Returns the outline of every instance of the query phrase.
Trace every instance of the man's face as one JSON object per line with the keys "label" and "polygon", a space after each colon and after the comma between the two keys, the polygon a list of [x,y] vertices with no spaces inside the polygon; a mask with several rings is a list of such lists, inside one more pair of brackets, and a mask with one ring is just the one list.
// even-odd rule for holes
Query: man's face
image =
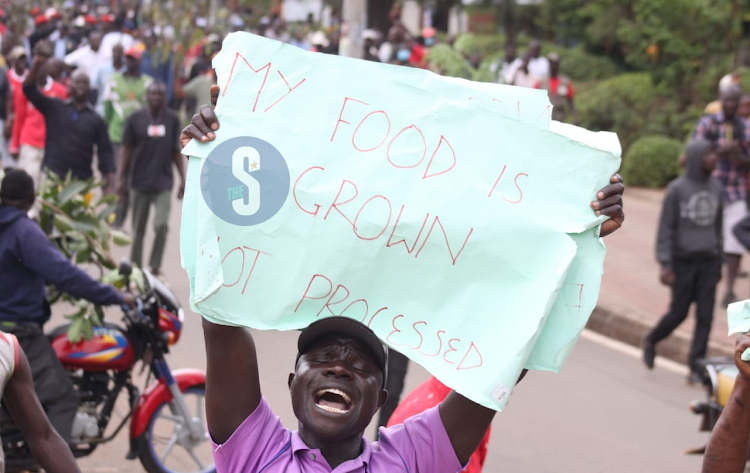
{"label": "man's face", "polygon": [[147,93],[147,99],[150,107],[154,109],[159,109],[163,106],[166,101],[166,92],[164,87],[160,84],[153,84],[148,88]]}
{"label": "man's face", "polygon": [[556,77],[559,71],[559,61],[555,60],[551,60],[549,64],[550,64],[550,74]]}
{"label": "man's face", "polygon": [[506,58],[512,60],[516,58],[516,50],[515,46],[511,45],[510,45],[506,47]]}
{"label": "man's face", "polygon": [[126,67],[128,72],[132,73],[137,72],[140,70],[140,60],[139,60],[132,56],[127,56],[125,57],[125,61]]}
{"label": "man's face", "polygon": [[713,150],[709,150],[702,158],[702,168],[704,172],[708,173],[712,173],[716,167],[718,160],[718,156]]}
{"label": "man's face", "polygon": [[98,51],[100,47],[101,43],[102,37],[98,32],[94,32],[90,34],[89,39],[90,46],[93,51]]}
{"label": "man's face", "polygon": [[20,74],[27,69],[27,58],[24,54],[15,60],[14,65],[15,70]]}
{"label": "man's face", "polygon": [[529,52],[531,56],[531,57],[536,58],[540,56],[541,50],[541,44],[537,41],[533,41],[530,43]]}
{"label": "man's face", "polygon": [[730,119],[734,117],[737,113],[739,106],[741,95],[738,90],[732,90],[722,94],[721,99],[723,111],[725,117]]}
{"label": "man's face", "polygon": [[80,101],[87,100],[89,95],[90,89],[90,82],[88,76],[84,73],[78,73],[74,75],[70,84],[71,94],[72,98],[76,101]]}
{"label": "man's face", "polygon": [[362,434],[379,408],[386,400],[388,394],[382,387],[383,375],[368,347],[356,339],[343,335],[332,334],[321,338],[299,359],[295,373],[290,375],[289,384],[294,412],[299,422],[300,430],[311,435],[319,441],[331,442],[340,441]]}
{"label": "man's face", "polygon": [[124,52],[122,45],[117,44],[119,45],[114,46],[112,50],[112,55],[115,62],[119,63],[123,60],[123,56]]}

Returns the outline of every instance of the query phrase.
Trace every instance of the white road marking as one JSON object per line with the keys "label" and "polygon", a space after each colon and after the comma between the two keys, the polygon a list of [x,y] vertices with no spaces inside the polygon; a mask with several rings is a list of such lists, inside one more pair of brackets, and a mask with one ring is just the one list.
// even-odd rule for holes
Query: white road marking
{"label": "white road marking", "polygon": [[[601,335],[588,329],[584,329],[581,338],[585,339],[619,352],[637,359],[641,361],[642,353],[641,349]],[[679,375],[688,376],[689,372],[688,366],[657,356],[656,363],[656,368],[662,368]]]}

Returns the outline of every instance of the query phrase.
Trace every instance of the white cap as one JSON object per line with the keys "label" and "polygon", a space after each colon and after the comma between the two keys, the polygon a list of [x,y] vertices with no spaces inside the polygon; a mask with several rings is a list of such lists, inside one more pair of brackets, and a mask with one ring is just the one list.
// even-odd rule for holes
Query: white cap
{"label": "white cap", "polygon": [[323,31],[317,31],[312,34],[311,39],[311,43],[316,46],[321,45],[319,46],[327,47],[331,44]]}

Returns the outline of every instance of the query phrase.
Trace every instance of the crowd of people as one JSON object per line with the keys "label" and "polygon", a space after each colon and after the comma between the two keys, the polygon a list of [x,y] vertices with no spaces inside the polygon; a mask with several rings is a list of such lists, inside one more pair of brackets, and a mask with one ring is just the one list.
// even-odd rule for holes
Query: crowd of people
{"label": "crowd of people", "polygon": [[[149,263],[155,274],[160,272],[168,227],[174,166],[180,179],[178,194],[184,189],[184,160],[179,159],[178,136],[182,123],[178,113],[184,108],[191,116],[198,103],[207,103],[210,86],[216,83],[210,61],[221,48],[220,37],[205,29],[203,39],[187,49],[180,63],[175,50],[165,49],[166,28],[158,28],[147,22],[138,25],[129,11],[89,10],[85,3],[66,2],[64,10],[29,8],[27,18],[30,27],[27,35],[16,35],[7,29],[2,36],[1,60],[8,69],[0,71],[0,117],[4,133],[0,139],[0,151],[3,167],[21,169],[31,176],[38,191],[47,171],[64,178],[69,172],[74,178],[84,180],[94,176],[93,165],[95,160],[107,193],[117,193],[120,198],[113,227],[123,227],[131,207],[134,243],[131,256],[135,264],[142,265],[143,242],[150,209],[154,208],[155,239]],[[34,218],[39,210],[37,205],[30,213]]]}
{"label": "crowd of people", "polygon": [[696,325],[688,361],[690,372],[688,380],[690,384],[702,385],[705,381],[699,362],[706,354],[714,313],[717,286],[722,278],[722,266],[725,270],[726,290],[720,302],[724,307],[737,300],[734,290],[743,253],[750,249],[750,215],[748,211],[748,180],[750,176],[750,96],[743,95],[736,73],[723,78],[719,86],[719,99],[707,106],[705,112],[696,125],[690,142],[679,162],[686,172],[667,187],[659,225],[656,252],[661,268],[660,281],[671,289],[672,298],[668,312],[643,339],[643,359],[646,367],[653,370],[657,344],[669,336],[686,318],[693,303],[696,307]]}
{"label": "crowd of people", "polygon": [[[181,146],[189,139],[212,140],[199,130],[217,129],[218,119],[211,113],[198,114],[201,104],[216,103],[217,91],[211,60],[221,49],[221,38],[198,17],[193,28],[202,31],[202,39],[179,54],[177,48],[164,47],[168,29],[139,20],[128,11],[88,10],[83,3],[65,2],[62,10],[28,8],[28,34],[16,35],[4,26],[0,10],[0,129],[0,155],[7,172],[0,190],[0,380],[7,380],[8,407],[23,412],[16,420],[25,433],[45,441],[30,442],[34,453],[48,471],[76,471],[74,461],[60,445],[69,434],[78,401],[41,328],[50,316],[44,301],[44,283],[54,283],[62,290],[100,304],[133,305],[133,298],[95,281],[61,255],[34,222],[39,209],[34,201],[47,172],[83,180],[93,178],[95,163],[104,182],[104,192],[120,196],[113,226],[122,227],[130,215],[133,238],[131,260],[141,266],[146,228],[152,207],[155,238],[148,264],[153,274],[161,272],[174,190],[182,198],[186,178]],[[287,434],[262,398],[252,337],[243,329],[204,323],[208,361],[208,397],[209,428],[221,471],[288,471],[322,455],[332,468],[351,460],[376,469],[401,468],[407,458],[414,471],[482,471],[494,412],[478,406],[431,377],[401,400],[408,358],[383,348],[375,335],[358,322],[322,320],[302,332],[290,387],[301,430],[288,438],[292,448],[277,451]],[[705,356],[722,265],[726,267],[727,291],[721,302],[733,302],[742,253],[750,247],[750,215],[748,211],[748,170],[750,166],[750,96],[743,96],[736,73],[721,81],[719,100],[707,107],[682,158],[685,174],[670,185],[664,201],[657,246],[662,282],[672,288],[670,311],[643,340],[643,361],[653,369],[657,344],[686,319],[691,304],[696,303],[698,321],[689,361],[691,382],[703,383],[698,361]],[[555,120],[577,123],[573,81],[561,74],[559,54],[541,55],[541,42],[534,40],[520,57],[512,43],[491,69],[497,83],[548,90]],[[425,28],[415,37],[395,17],[388,32],[364,31],[364,60],[427,69],[429,49],[439,42],[435,29]],[[262,17],[253,32],[310,51],[338,55],[347,42],[340,25],[325,32],[309,22],[289,27],[280,17]],[[591,207],[613,218],[603,235],[622,225],[622,184],[616,176]],[[721,421],[733,428],[750,392],[750,370],[738,360],[740,375],[732,407]],[[713,442],[706,462],[721,461],[711,472],[733,472],[726,458],[740,455],[729,451],[736,442]],[[310,376],[350,379],[355,387],[331,382],[325,395],[310,391]],[[377,449],[362,441],[362,433],[379,408],[380,443]],[[346,426],[315,411],[322,407],[355,413]],[[240,17],[230,17],[231,30],[247,29]],[[749,420],[736,427],[746,437],[750,436]],[[184,113],[194,119],[181,136]],[[240,363],[229,365],[223,361],[239,354]],[[482,58],[469,57],[465,59],[476,67]],[[746,335],[737,348],[750,345]]]}

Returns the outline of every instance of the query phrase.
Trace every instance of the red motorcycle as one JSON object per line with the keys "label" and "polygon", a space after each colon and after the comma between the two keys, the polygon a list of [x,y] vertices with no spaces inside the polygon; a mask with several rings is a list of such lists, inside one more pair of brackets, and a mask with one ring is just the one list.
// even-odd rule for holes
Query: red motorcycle
{"label": "red motorcycle", "polygon": [[[129,461],[138,458],[149,473],[216,472],[205,420],[205,373],[196,369],[171,370],[165,358],[170,346],[179,341],[185,316],[179,302],[167,286],[144,270],[147,289],[138,298],[137,309],[124,309],[123,326],[107,323],[94,329],[93,338],[72,344],[67,337],[68,325],[59,326],[48,335],[53,347],[79,392],[81,400],[72,429],[70,441],[75,457],[89,456],[99,445],[111,441],[129,421],[130,450],[126,457]],[[7,473],[38,469],[20,432],[8,419],[1,432]],[[127,392],[129,411],[109,435],[105,435],[117,400],[123,392]],[[141,394],[132,379],[133,368],[140,360],[149,372],[145,391]],[[124,262],[119,268],[128,288],[133,267]],[[149,385],[152,375],[156,380]]]}

